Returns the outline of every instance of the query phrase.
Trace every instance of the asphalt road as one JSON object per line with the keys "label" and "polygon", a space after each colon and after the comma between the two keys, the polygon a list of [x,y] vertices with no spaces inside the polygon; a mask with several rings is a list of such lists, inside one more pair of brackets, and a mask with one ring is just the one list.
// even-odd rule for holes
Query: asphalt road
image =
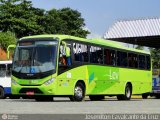
{"label": "asphalt road", "polygon": [[1,99],[0,102],[0,114],[98,114],[121,113],[119,114],[130,113],[132,114],[137,113],[143,114],[148,113],[146,114],[152,113],[159,114],[160,112],[160,99],[132,99],[129,101],[119,101],[115,98],[108,98],[102,101],[89,101],[87,98],[85,101],[81,102],[72,102],[67,98],[55,98],[53,102],[37,102],[33,99]]}

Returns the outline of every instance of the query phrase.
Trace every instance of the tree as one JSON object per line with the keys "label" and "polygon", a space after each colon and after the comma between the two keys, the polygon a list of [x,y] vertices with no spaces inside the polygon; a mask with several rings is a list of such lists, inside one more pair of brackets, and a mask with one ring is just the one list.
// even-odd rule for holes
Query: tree
{"label": "tree", "polygon": [[35,8],[32,7],[31,1],[23,0],[0,0],[1,4],[0,5],[0,30],[4,32],[9,31],[10,31],[16,34],[17,37],[19,38],[23,36],[32,35],[42,33],[44,32],[44,28],[40,25],[41,23],[42,18],[40,18],[44,16],[44,11],[43,9]]}
{"label": "tree", "polygon": [[0,32],[0,47],[5,50],[6,50],[9,45],[11,44],[15,44],[16,43],[16,39],[15,34],[14,34],[10,32]]}
{"label": "tree", "polygon": [[19,38],[23,36],[33,35],[38,34],[45,34],[43,33],[52,34],[65,34],[77,36],[81,37],[85,37],[90,33],[82,28],[85,26],[84,20],[81,16],[81,15],[78,11],[70,9],[71,8],[64,8],[59,10],[53,9],[49,11],[45,11],[45,10],[39,8],[35,8],[32,6],[32,2],[27,0],[0,0],[0,31],[7,32],[5,31],[9,31],[14,32],[18,39]]}
{"label": "tree", "polygon": [[46,33],[53,34],[64,34],[76,36],[81,37],[86,37],[89,32],[89,31],[83,29],[83,28],[85,25],[84,20],[81,16],[81,12],[80,14],[77,10],[73,10],[69,8],[64,8],[59,10],[53,9],[51,10],[46,12],[46,24],[44,24],[45,29]]}
{"label": "tree", "polygon": [[152,61],[152,68],[157,69],[159,69],[160,67],[160,49],[156,48],[150,48],[151,55]]}

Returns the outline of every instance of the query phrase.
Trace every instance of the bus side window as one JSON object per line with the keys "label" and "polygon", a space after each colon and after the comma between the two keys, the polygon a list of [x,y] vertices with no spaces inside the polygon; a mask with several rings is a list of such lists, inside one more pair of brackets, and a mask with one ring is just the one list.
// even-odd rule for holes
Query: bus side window
{"label": "bus side window", "polygon": [[111,65],[116,66],[116,54],[115,50],[111,50]]}
{"label": "bus side window", "polygon": [[103,53],[102,48],[98,47],[97,48],[97,52],[96,50],[97,57],[97,61],[99,64],[103,64]]}
{"label": "bus side window", "polygon": [[64,44],[61,43],[60,45],[59,58],[59,64],[62,65],[66,66],[67,65],[66,62],[66,53]]}
{"label": "bus side window", "polygon": [[104,50],[104,64],[115,66],[116,64],[116,57],[115,50],[105,49]]}
{"label": "bus side window", "polygon": [[127,53],[125,52],[117,51],[117,64],[118,66],[127,67]]}
{"label": "bus side window", "polygon": [[88,62],[89,61],[88,52],[88,46],[87,45],[83,45],[82,53],[83,52],[82,54],[84,62]]}
{"label": "bus side window", "polygon": [[78,51],[77,44],[75,43],[73,43],[73,48],[74,60],[77,61],[78,61]]}
{"label": "bus side window", "polygon": [[111,54],[109,49],[104,49],[104,63],[108,65],[111,65]]}
{"label": "bus side window", "polygon": [[127,53],[128,52],[122,52],[122,57],[121,55],[122,59],[121,64],[123,67],[127,67],[128,66]]}
{"label": "bus side window", "polygon": [[95,62],[95,53],[94,46],[90,46],[90,62],[93,63]]}
{"label": "bus side window", "polygon": [[146,64],[148,70],[150,70],[151,65],[150,67],[151,62],[150,57],[151,56],[146,56],[146,62],[147,66]]}
{"label": "bus side window", "polygon": [[134,59],[135,64],[135,68],[138,68],[138,56],[139,55],[135,54]]}
{"label": "bus side window", "polygon": [[7,64],[7,67],[6,76],[9,77],[11,76],[12,64]]}
{"label": "bus side window", "polygon": [[5,77],[6,75],[6,65],[4,64],[0,64],[0,77]]}
{"label": "bus side window", "polygon": [[81,61],[82,63],[82,49],[81,45],[78,45],[78,61]]}
{"label": "bus side window", "polygon": [[71,48],[68,46],[66,46],[66,53],[67,65],[70,66],[71,64]]}
{"label": "bus side window", "polygon": [[145,69],[145,56],[143,55],[139,55],[139,68],[141,69]]}
{"label": "bus side window", "polygon": [[71,59],[71,44],[65,41],[62,41],[60,45],[59,54],[59,65],[66,66],[70,66],[72,62]]}
{"label": "bus side window", "polygon": [[102,48],[93,46],[90,46],[90,62],[92,63],[96,63],[103,64],[103,53]]}
{"label": "bus side window", "polygon": [[89,61],[88,52],[88,46],[84,44],[74,43],[73,44],[73,48],[74,60],[77,61],[84,62],[88,62]]}
{"label": "bus side window", "polygon": [[120,53],[121,52],[117,51],[117,66],[120,66],[121,56],[120,57]]}
{"label": "bus side window", "polygon": [[138,68],[138,59],[137,54],[132,53],[128,53],[128,59],[129,67],[134,68]]}

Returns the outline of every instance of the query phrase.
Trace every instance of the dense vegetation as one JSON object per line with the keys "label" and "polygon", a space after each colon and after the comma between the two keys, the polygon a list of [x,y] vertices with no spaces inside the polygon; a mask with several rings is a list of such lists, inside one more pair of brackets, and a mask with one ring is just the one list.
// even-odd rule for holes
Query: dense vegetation
{"label": "dense vegetation", "polygon": [[48,11],[44,10],[45,9],[37,8],[33,7],[32,2],[28,0],[0,0],[0,26],[1,36],[5,36],[7,35],[9,37],[2,37],[0,41],[0,44],[2,48],[6,49],[7,45],[14,43],[16,38],[19,38],[24,36],[40,34],[66,34],[81,37],[86,37],[88,33],[90,32],[83,29],[85,25],[84,20],[81,16],[81,13],[76,10],[74,10],[70,8],[54,9],[54,8]]}

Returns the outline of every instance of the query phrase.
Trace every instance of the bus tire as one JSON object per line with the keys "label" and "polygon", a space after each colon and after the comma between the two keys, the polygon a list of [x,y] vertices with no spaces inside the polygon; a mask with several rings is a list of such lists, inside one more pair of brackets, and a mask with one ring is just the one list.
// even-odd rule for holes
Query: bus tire
{"label": "bus tire", "polygon": [[142,98],[145,99],[149,98],[148,97],[148,94],[142,94]]}
{"label": "bus tire", "polygon": [[132,89],[131,84],[127,84],[125,88],[125,94],[123,95],[118,95],[117,98],[119,100],[130,100],[131,98],[132,93]]}
{"label": "bus tire", "polygon": [[3,88],[1,86],[0,89],[0,99],[4,99],[5,97],[5,93]]}
{"label": "bus tire", "polygon": [[85,86],[80,82],[78,82],[75,86],[74,91],[74,95],[73,95],[69,97],[71,101],[83,101],[83,100],[85,96]]}
{"label": "bus tire", "polygon": [[94,101],[100,101],[106,98],[105,97],[104,95],[92,95],[88,97],[91,99],[89,100]]}

